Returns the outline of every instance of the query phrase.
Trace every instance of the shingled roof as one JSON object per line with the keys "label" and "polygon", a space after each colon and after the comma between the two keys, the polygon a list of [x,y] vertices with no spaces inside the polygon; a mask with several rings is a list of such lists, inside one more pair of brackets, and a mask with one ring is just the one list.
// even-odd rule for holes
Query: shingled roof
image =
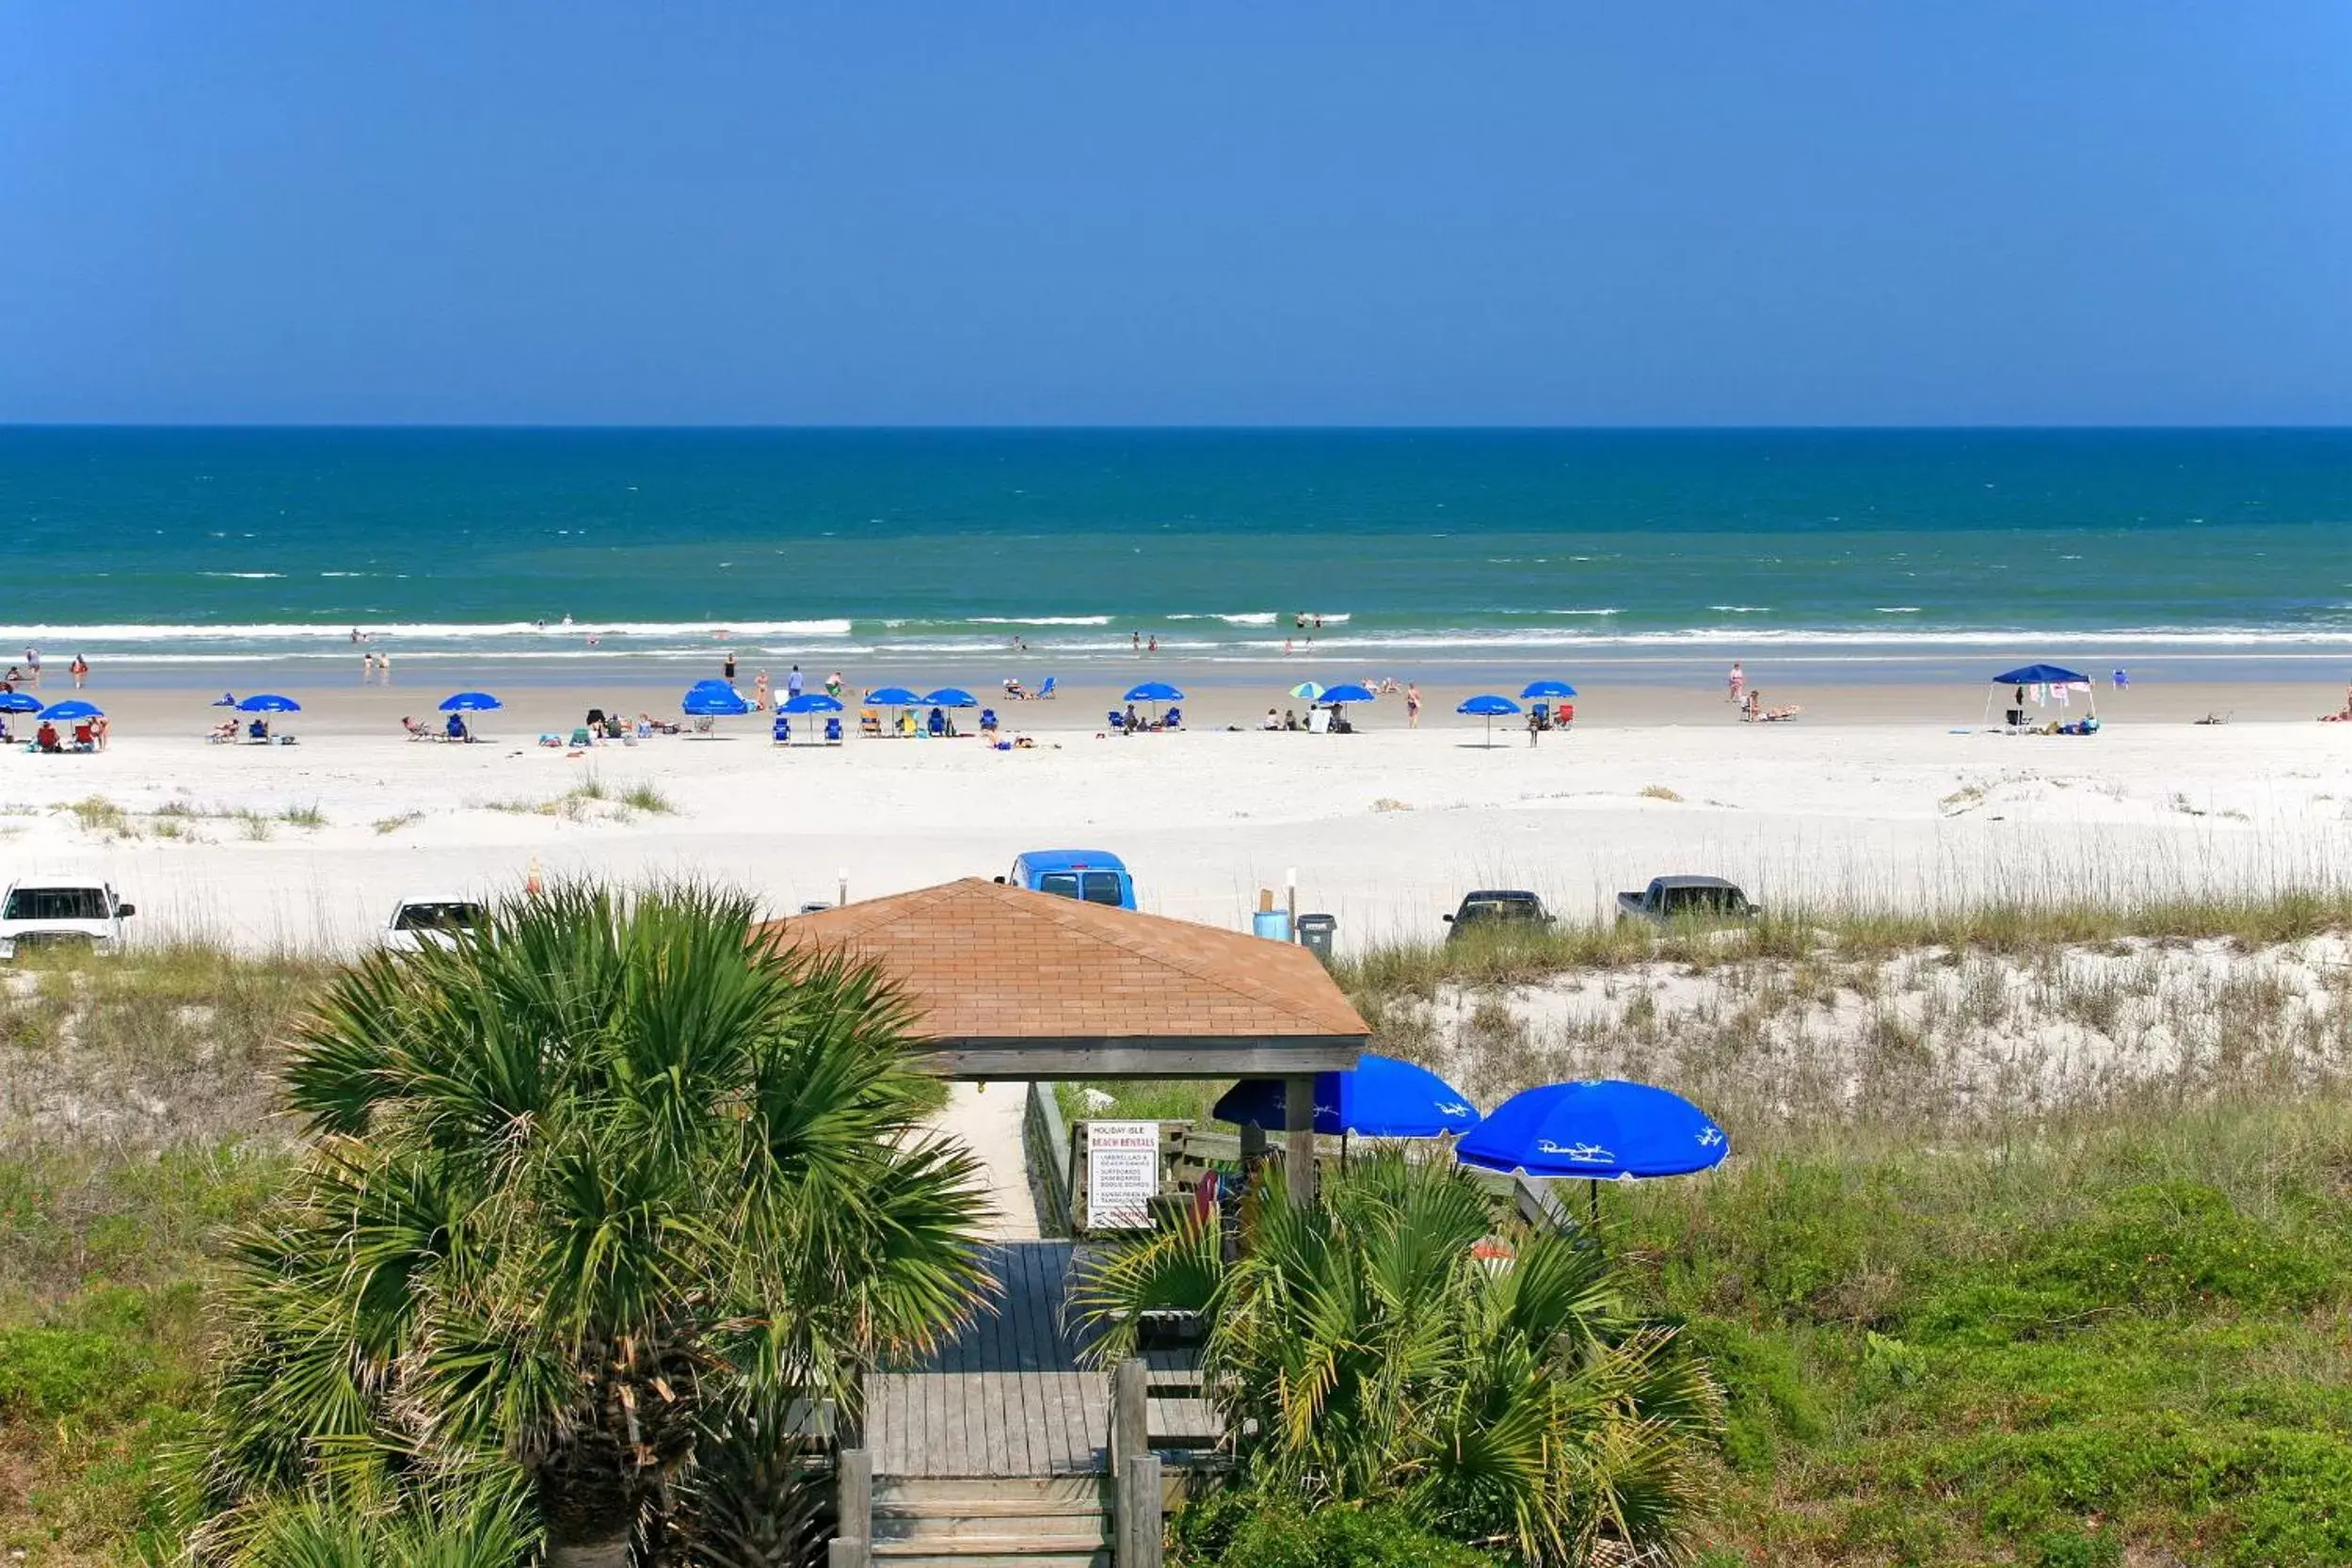
{"label": "shingled roof", "polygon": [[879,963],[919,1008],[921,1031],[938,1042],[937,1069],[961,1078],[1212,1077],[1312,1073],[1353,1066],[1370,1029],[1307,950],[1246,935],[970,878],[775,922],[768,928],[780,942],[815,945]]}

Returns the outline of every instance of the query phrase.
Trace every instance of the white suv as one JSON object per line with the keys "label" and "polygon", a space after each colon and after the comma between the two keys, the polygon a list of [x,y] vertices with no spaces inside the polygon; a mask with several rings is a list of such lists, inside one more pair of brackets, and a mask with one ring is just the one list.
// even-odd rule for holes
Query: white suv
{"label": "white suv", "polygon": [[416,952],[427,945],[445,947],[452,945],[457,933],[485,926],[489,915],[483,901],[460,894],[437,894],[408,897],[398,904],[379,936],[380,946],[390,952]]}
{"label": "white suv", "polygon": [[41,951],[74,950],[110,955],[120,952],[125,937],[124,921],[136,912],[132,904],[120,901],[109,884],[66,878],[22,879],[9,885],[0,902],[0,961],[13,961]]}

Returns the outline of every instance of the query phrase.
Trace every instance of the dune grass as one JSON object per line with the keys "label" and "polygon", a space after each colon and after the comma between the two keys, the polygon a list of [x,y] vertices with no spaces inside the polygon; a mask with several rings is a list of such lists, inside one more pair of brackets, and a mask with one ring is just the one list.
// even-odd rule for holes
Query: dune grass
{"label": "dune grass", "polygon": [[[1731,1395],[1705,1568],[1758,1563],[2314,1564],[2352,1560],[2352,1100],[2339,1078],[2312,1089],[2255,1074],[1960,1123],[1796,1096],[1771,1122],[1738,1126],[1738,1159],[1709,1177],[1601,1190],[1608,1236],[1636,1260],[1644,1310],[1685,1323]],[[187,1427],[216,1323],[208,1289],[224,1232],[272,1190],[286,1159],[271,1085],[278,1044],[330,967],[309,957],[242,958],[194,946],[136,950],[114,961],[16,971],[0,1002],[0,1547],[32,1567],[133,1560],[152,1521],[146,1488],[160,1448]],[[1962,911],[1920,917],[1771,912],[1751,931],[1573,926],[1535,938],[1373,952],[1340,963],[1338,975],[1369,1014],[1444,989],[1462,998],[1462,1026],[1510,1045],[1506,986],[1574,974],[1608,985],[1666,963],[1704,973],[1755,965],[1789,991],[1870,982],[1875,966],[1934,966],[1978,1023],[2029,1003],[2113,1030],[2154,1001],[2127,978],[2046,984],[2033,998],[1993,958],[2073,944],[2223,938],[2244,960],[2203,998],[2207,1029],[2260,1032],[2287,1016],[2252,966],[2265,947],[2352,927],[2352,899],[2296,893],[2271,900]],[[1061,1088],[1067,1115],[1203,1116],[1222,1083],[1112,1084],[1110,1109],[1089,1112],[1077,1084]],[[1610,1030],[1637,1055],[1649,1030],[1683,1027],[1628,1000]],[[1892,1033],[1871,1048],[1903,1060]]]}

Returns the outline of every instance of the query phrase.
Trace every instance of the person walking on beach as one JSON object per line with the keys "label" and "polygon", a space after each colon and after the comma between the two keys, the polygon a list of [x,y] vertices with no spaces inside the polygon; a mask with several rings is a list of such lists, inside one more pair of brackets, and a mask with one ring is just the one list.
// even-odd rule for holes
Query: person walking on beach
{"label": "person walking on beach", "polygon": [[723,679],[731,685],[735,680],[737,673],[737,660],[733,649],[728,649],[723,657]]}
{"label": "person walking on beach", "polygon": [[77,652],[70,665],[70,670],[74,689],[79,690],[85,688],[89,666],[85,658]]}
{"label": "person walking on beach", "polygon": [[35,690],[40,689],[41,665],[40,650],[35,647],[28,647],[25,652],[25,668],[28,683]]}
{"label": "person walking on beach", "polygon": [[1742,704],[1746,680],[1742,662],[1735,661],[1731,666],[1727,680],[1728,699],[1735,707]]}
{"label": "person walking on beach", "polygon": [[804,677],[800,667],[795,664],[789,670],[787,680],[787,692],[788,699],[797,698],[802,695],[804,686]]}
{"label": "person walking on beach", "polygon": [[391,655],[388,650],[377,655],[377,665],[379,681],[382,686],[389,687],[392,682]]}
{"label": "person walking on beach", "polygon": [[756,673],[754,701],[755,711],[766,711],[769,705],[770,692],[770,678],[768,672],[763,668]]}
{"label": "person walking on beach", "polygon": [[1405,701],[1409,729],[1417,729],[1421,702],[1416,683],[1408,683],[1405,689]]}
{"label": "person walking on beach", "polygon": [[1536,746],[1539,743],[1540,735],[1543,726],[1541,714],[1530,707],[1527,716],[1527,727],[1530,747]]}
{"label": "person walking on beach", "polygon": [[363,652],[362,663],[362,685],[370,685],[374,683],[376,668],[376,656],[372,649]]}
{"label": "person walking on beach", "polygon": [[1142,651],[1141,632],[1132,630],[1130,635],[1131,650],[1138,652]]}

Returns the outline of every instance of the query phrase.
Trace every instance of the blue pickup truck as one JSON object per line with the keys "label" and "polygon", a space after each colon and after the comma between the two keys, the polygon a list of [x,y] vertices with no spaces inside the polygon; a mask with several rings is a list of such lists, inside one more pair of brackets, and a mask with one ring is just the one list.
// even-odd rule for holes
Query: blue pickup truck
{"label": "blue pickup truck", "polygon": [[1136,908],[1132,878],[1119,856],[1100,850],[1038,850],[1017,856],[1009,873],[998,881],[1029,889],[1130,910]]}

